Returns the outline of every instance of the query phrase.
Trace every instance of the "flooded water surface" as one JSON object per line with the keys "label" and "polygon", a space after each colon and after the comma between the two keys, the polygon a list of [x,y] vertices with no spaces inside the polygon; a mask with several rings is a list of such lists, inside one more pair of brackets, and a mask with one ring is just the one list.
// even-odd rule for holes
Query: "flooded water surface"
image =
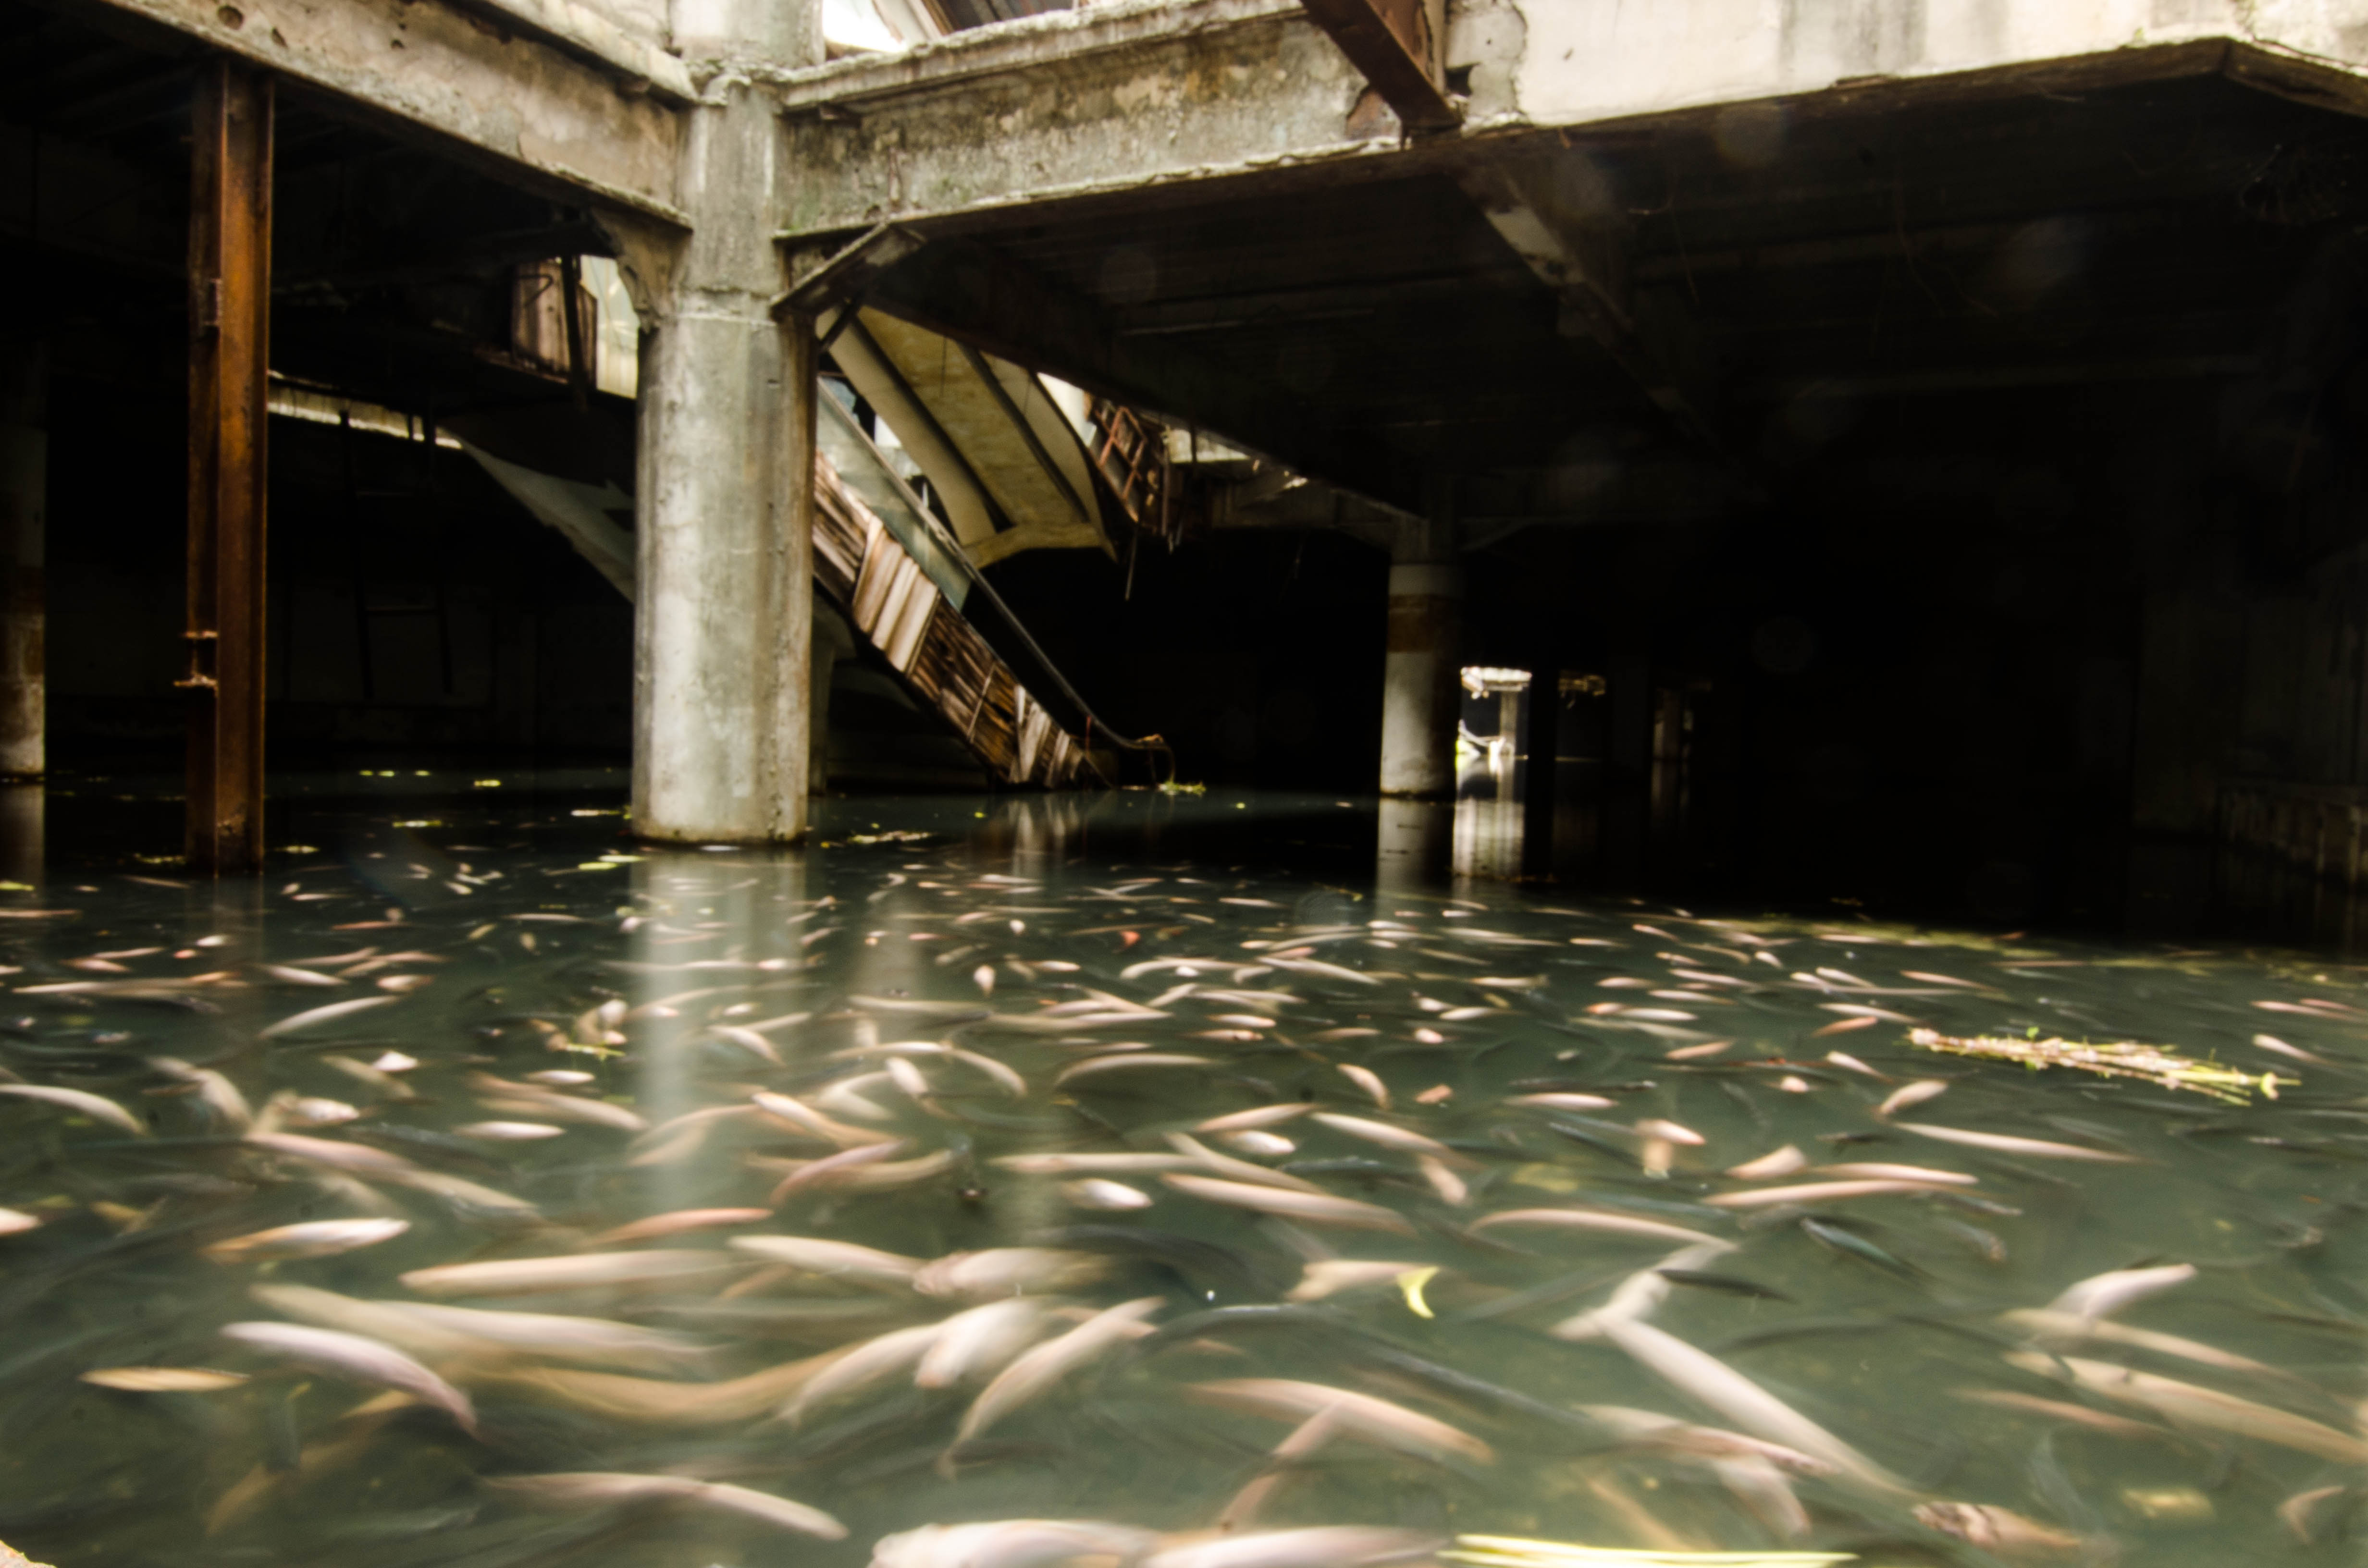
{"label": "flooded water surface", "polygon": [[[472,806],[318,806],[261,882],[184,887],[169,867],[63,868],[1,898],[2,1537],[57,1564],[845,1564],[851,1568],[1328,1568],[1452,1557],[1497,1568],[1662,1561],[2224,1563],[2242,1551],[2351,1562],[2368,1330],[2368,1010],[2358,971],[2302,956],[2056,942],[1602,902],[1499,884],[1375,885],[1371,802],[1198,800],[835,801],[803,854],[634,846],[606,798],[486,796]],[[2168,1055],[2066,1057],[2126,1040]]]}

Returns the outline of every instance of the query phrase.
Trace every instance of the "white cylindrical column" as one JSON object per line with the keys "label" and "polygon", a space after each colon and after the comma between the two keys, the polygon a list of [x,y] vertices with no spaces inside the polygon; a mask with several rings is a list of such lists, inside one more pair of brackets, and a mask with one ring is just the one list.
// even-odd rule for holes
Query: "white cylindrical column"
{"label": "white cylindrical column", "polygon": [[1450,562],[1393,563],[1389,579],[1380,788],[1383,796],[1448,798],[1454,792],[1463,574],[1461,567]]}

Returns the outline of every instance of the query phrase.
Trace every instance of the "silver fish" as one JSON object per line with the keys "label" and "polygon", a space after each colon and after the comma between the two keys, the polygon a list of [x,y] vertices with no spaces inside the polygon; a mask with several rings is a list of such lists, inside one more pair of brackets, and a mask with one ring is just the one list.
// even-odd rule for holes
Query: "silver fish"
{"label": "silver fish", "polygon": [[1092,1521],[1015,1519],[952,1525],[931,1525],[885,1537],[875,1544],[871,1568],[1053,1568],[1079,1558],[1113,1558],[1130,1562],[1150,1547],[1156,1539],[1149,1530]]}
{"label": "silver fish", "polygon": [[927,1296],[989,1300],[1021,1294],[1063,1293],[1099,1281],[1111,1270],[1111,1260],[1092,1254],[1044,1247],[1008,1247],[954,1253],[927,1264],[911,1278],[913,1290]]}
{"label": "silver fish", "polygon": [[332,1256],[382,1243],[409,1231],[408,1221],[381,1218],[315,1221],[278,1227],[215,1242],[199,1249],[203,1256],[222,1263],[319,1257]]}
{"label": "silver fish", "polygon": [[413,1354],[435,1359],[458,1358],[504,1360],[521,1356],[635,1369],[678,1370],[703,1363],[706,1347],[682,1336],[633,1324],[587,1317],[457,1307],[438,1303],[359,1300],[309,1287],[261,1283],[249,1291],[262,1304],[289,1316],[390,1343]]}
{"label": "silver fish", "polygon": [[1892,1123],[1902,1130],[1941,1141],[1993,1152],[2035,1157],[2066,1159],[2096,1163],[2140,1164],[2145,1162],[2126,1153],[2041,1140],[1942,1126],[1902,1121]]}
{"label": "silver fish", "polygon": [[1435,1460],[1451,1456],[1477,1463],[1494,1462],[1495,1454],[1487,1444],[1447,1424],[1376,1397],[1335,1387],[1281,1379],[1236,1379],[1191,1385],[1184,1392],[1196,1402],[1294,1422],[1328,1411],[1334,1431],[1392,1449]]}
{"label": "silver fish", "polygon": [[664,1504],[715,1509],[753,1518],[800,1534],[828,1540],[844,1540],[848,1528],[830,1515],[802,1503],[728,1483],[667,1475],[641,1475],[608,1472],[568,1472],[485,1478],[484,1484],[543,1506],[599,1507]]}
{"label": "silver fish", "polygon": [[712,1251],[653,1250],[484,1261],[439,1266],[411,1271],[398,1278],[406,1288],[431,1295],[520,1294],[584,1288],[675,1283],[742,1267],[731,1255]]}
{"label": "silver fish", "polygon": [[1382,1206],[1320,1192],[1311,1192],[1172,1172],[1161,1180],[1188,1195],[1212,1201],[1314,1223],[1413,1234],[1415,1229],[1401,1214]]}
{"label": "silver fish", "polygon": [[1601,1335],[1639,1363],[1706,1408],[1714,1411],[1744,1431],[1800,1452],[1833,1467],[1837,1476],[1872,1491],[1896,1497],[1909,1494],[1911,1489],[1850,1445],[1795,1411],[1724,1363],[1683,1341],[1634,1317],[1605,1315],[1597,1322]]}
{"label": "silver fish", "polygon": [[1106,1309],[1063,1335],[1030,1348],[996,1376],[966,1411],[943,1465],[950,1461],[954,1451],[1021,1407],[1043,1394],[1071,1372],[1093,1361],[1130,1337],[1165,1303],[1157,1297],[1144,1297]]}
{"label": "silver fish", "polygon": [[943,1324],[932,1324],[889,1332],[863,1342],[844,1353],[804,1384],[780,1409],[779,1417],[793,1426],[801,1424],[808,1414],[834,1400],[895,1377],[922,1359],[941,1333]]}
{"label": "silver fish", "polygon": [[863,1284],[908,1286],[924,1266],[923,1260],[832,1239],[778,1235],[749,1235],[731,1238],[733,1249],[812,1274],[853,1279]]}
{"label": "silver fish", "polygon": [[115,1101],[93,1093],[59,1086],[0,1083],[0,1094],[45,1102],[108,1124],[140,1137],[147,1135],[148,1128]]}
{"label": "silver fish", "polygon": [[1479,1231],[1500,1225],[1541,1226],[1678,1242],[1698,1242],[1714,1240],[1704,1233],[1627,1213],[1584,1208],[1535,1208],[1495,1212],[1474,1221],[1470,1229]]}
{"label": "silver fish", "polygon": [[397,1390],[450,1413],[463,1430],[475,1435],[476,1414],[467,1396],[411,1357],[378,1341],[345,1332],[273,1322],[245,1322],[228,1324],[220,1331],[223,1337],[328,1374]]}
{"label": "silver fish", "polygon": [[259,1031],[258,1039],[279,1038],[317,1025],[334,1022],[370,1009],[393,1004],[401,998],[393,995],[377,995],[344,1001],[307,1010],[290,1017]]}
{"label": "silver fish", "polygon": [[2050,1302],[2047,1311],[2080,1317],[2105,1318],[2142,1299],[2192,1280],[2198,1272],[2192,1265],[2182,1264],[2111,1271],[2078,1281]]}
{"label": "silver fish", "polygon": [[2353,1466],[2368,1463],[2368,1441],[2301,1416],[2229,1394],[2109,1363],[2048,1353],[2010,1352],[2005,1358],[2011,1365],[2044,1377],[2067,1378],[2080,1387],[2119,1401],[2152,1410],[2178,1426],[2225,1431]]}
{"label": "silver fish", "polygon": [[1046,1313],[1045,1304],[1039,1299],[1023,1298],[992,1302],[957,1314],[938,1325],[939,1333],[916,1371],[915,1385],[926,1389],[945,1389],[977,1381],[1002,1369],[1038,1337]]}
{"label": "silver fish", "polygon": [[1367,1568],[1425,1558],[1445,1542],[1440,1537],[1407,1530],[1372,1527],[1326,1526],[1237,1535],[1173,1546],[1143,1559],[1139,1568]]}

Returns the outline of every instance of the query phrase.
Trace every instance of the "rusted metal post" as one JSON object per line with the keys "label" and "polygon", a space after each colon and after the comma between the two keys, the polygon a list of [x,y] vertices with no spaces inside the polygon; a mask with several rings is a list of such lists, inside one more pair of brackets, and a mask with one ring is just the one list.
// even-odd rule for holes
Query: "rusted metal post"
{"label": "rusted metal post", "polygon": [[189,672],[178,684],[189,692],[186,853],[191,869],[214,874],[257,869],[262,857],[264,725],[267,372],[270,266],[273,91],[269,77],[242,63],[214,58],[199,67],[193,97],[189,280],[190,367],[187,631]]}

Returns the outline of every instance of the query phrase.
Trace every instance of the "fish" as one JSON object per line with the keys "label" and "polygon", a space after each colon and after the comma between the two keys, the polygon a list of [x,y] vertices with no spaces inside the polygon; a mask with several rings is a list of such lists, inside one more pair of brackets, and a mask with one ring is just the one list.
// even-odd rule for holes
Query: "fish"
{"label": "fish", "polygon": [[1280,1157],[1295,1152],[1298,1146],[1292,1139],[1257,1128],[1219,1135],[1221,1142],[1242,1153],[1268,1157]]}
{"label": "fish", "polygon": [[1237,1379],[1192,1384],[1183,1391],[1193,1401],[1245,1413],[1299,1422],[1328,1410],[1334,1430],[1390,1449],[1437,1461],[1452,1457],[1482,1465],[1495,1461],[1495,1452],[1486,1443],[1452,1426],[1374,1396],[1324,1385],[1280,1379]]}
{"label": "fish", "polygon": [[1140,1189],[1106,1178],[1087,1177],[1064,1183],[1061,1189],[1064,1199],[1077,1207],[1100,1211],[1121,1211],[1136,1210],[1150,1207],[1154,1200]]}
{"label": "fish", "polygon": [[1191,1131],[1197,1132],[1218,1133],[1270,1128],[1311,1112],[1315,1108],[1307,1102],[1286,1102],[1214,1117],[1195,1124]]}
{"label": "fish", "polygon": [[397,1278],[408,1289],[428,1295],[521,1294],[566,1290],[678,1283],[743,1267],[727,1253],[693,1250],[651,1250],[494,1260],[436,1266],[406,1272]]}
{"label": "fish", "polygon": [[1098,1282],[1111,1271],[1109,1260],[1086,1252],[1047,1247],[1006,1247],[952,1253],[923,1266],[910,1278],[913,1290],[927,1296],[985,1300],[1024,1294],[1059,1294]]}
{"label": "fish", "polygon": [[228,1324],[219,1331],[223,1338],[331,1375],[396,1390],[449,1413],[465,1432],[476,1434],[476,1413],[468,1396],[412,1358],[379,1341],[346,1332],[282,1323],[258,1321]]}
{"label": "fish", "polygon": [[1890,1498],[1912,1495],[1914,1490],[1845,1442],[1714,1358],[1682,1340],[1629,1315],[1604,1315],[1598,1325],[1602,1335],[1641,1365],[1707,1409],[1715,1412],[1746,1433],[1797,1451],[1832,1468],[1835,1477]]}
{"label": "fish", "polygon": [[2070,1423],[2116,1437],[2157,1439],[2173,1443],[2180,1441],[2177,1434],[2164,1428],[2064,1402],[2050,1400],[2012,1391],[1979,1389],[1960,1389],[1952,1391],[1957,1398]]}
{"label": "fish", "polygon": [[125,1392],[215,1392],[245,1384],[248,1380],[245,1374],[196,1368],[165,1367],[119,1367],[95,1369],[79,1374],[80,1381],[97,1386]]}
{"label": "fish", "polygon": [[1257,1186],[1279,1187],[1309,1194],[1321,1193],[1324,1189],[1304,1177],[1237,1159],[1214,1152],[1184,1133],[1171,1132],[1165,1139],[1172,1148],[1190,1158],[1199,1170],[1219,1176]]}
{"label": "fish", "polygon": [[1899,1129],[1940,1141],[2009,1154],[2112,1164],[2143,1164],[2139,1157],[2123,1153],[2009,1135],[1905,1121],[1892,1123]]}
{"label": "fish", "polygon": [[793,1096],[770,1091],[757,1091],[751,1095],[750,1101],[758,1111],[789,1127],[846,1149],[900,1142],[894,1135],[856,1127],[822,1114]]}
{"label": "fish", "polygon": [[1917,1521],[1941,1533],[1957,1538],[1985,1550],[2016,1556],[2033,1552],[2069,1553],[2085,1551],[2091,1544],[2085,1538],[2048,1527],[1996,1505],[1932,1501],[1918,1505],[1912,1511]]}
{"label": "fish", "polygon": [[948,1468],[959,1449],[1029,1403],[1042,1395],[1071,1372],[1093,1361],[1134,1335],[1164,1304],[1160,1297],[1143,1297],[1105,1309],[1063,1335],[1033,1346],[1009,1364],[989,1382],[965,1412],[953,1440],[939,1466]]}
{"label": "fish", "polygon": [[865,1143],[817,1160],[807,1162],[789,1173],[769,1194],[768,1201],[777,1208],[802,1189],[840,1185],[841,1179],[863,1166],[882,1165],[907,1148],[905,1142],[900,1141]]}
{"label": "fish", "polygon": [[[1301,1280],[1283,1297],[1286,1301],[1297,1303],[1315,1302],[1345,1291],[1393,1284],[1426,1271],[1426,1266],[1399,1261],[1370,1261],[1320,1258],[1304,1264]],[[1427,1272],[1434,1276],[1438,1271],[1433,1267]]]}
{"label": "fish", "polygon": [[909,1286],[926,1261],[833,1239],[775,1235],[745,1235],[732,1238],[729,1244],[735,1250],[806,1273],[849,1279],[871,1285]]}
{"label": "fish", "polygon": [[0,1094],[51,1104],[117,1128],[136,1136],[147,1136],[149,1129],[122,1106],[102,1096],[67,1087],[7,1083],[0,1085]]}
{"label": "fish", "polygon": [[1951,1085],[1944,1080],[1927,1079],[1909,1082],[1895,1090],[1874,1108],[1873,1113],[1876,1118],[1886,1119],[1898,1112],[1927,1102],[1946,1092]]}
{"label": "fish", "polygon": [[1207,1200],[1317,1224],[1386,1231],[1407,1235],[1414,1234],[1413,1227],[1401,1214],[1382,1206],[1316,1191],[1310,1192],[1171,1172],[1161,1176],[1162,1181],[1189,1195]]}
{"label": "fish", "polygon": [[469,1074],[466,1080],[490,1109],[518,1109],[555,1119],[605,1127],[639,1134],[649,1130],[647,1121],[630,1108],[586,1096],[562,1093],[531,1083],[509,1081],[481,1072]]}
{"label": "fish", "polygon": [[1753,1180],[1769,1179],[1794,1174],[1807,1167],[1811,1162],[1796,1145],[1788,1144],[1770,1153],[1727,1169],[1724,1174],[1739,1179]]}
{"label": "fish", "polygon": [[368,1218],[306,1221],[273,1228],[212,1243],[199,1249],[202,1256],[220,1263],[308,1258],[333,1256],[389,1241],[410,1230],[410,1222],[399,1219]]}
{"label": "fish", "polygon": [[1217,1064],[1213,1058],[1187,1053],[1123,1052],[1087,1059],[1064,1068],[1053,1079],[1054,1087],[1060,1087],[1081,1078],[1114,1071],[1145,1068],[1179,1068],[1212,1066]]}
{"label": "fish", "polygon": [[345,985],[346,981],[311,970],[289,965],[263,964],[258,966],[263,973],[287,983],[303,986],[334,988]]}
{"label": "fish", "polygon": [[772,1219],[772,1210],[744,1207],[674,1210],[626,1223],[591,1237],[587,1245],[606,1246],[702,1230],[760,1222]]}
{"label": "fish", "polygon": [[608,1506],[665,1505],[707,1508],[749,1517],[802,1535],[827,1540],[844,1540],[848,1530],[837,1519],[817,1508],[782,1497],[730,1483],[668,1475],[644,1475],[606,1472],[560,1472],[484,1478],[484,1486],[545,1506]]}
{"label": "fish", "polygon": [[1094,1521],[1013,1519],[951,1525],[929,1525],[885,1537],[874,1544],[871,1568],[1053,1568],[1080,1558],[1133,1561],[1157,1541],[1152,1531]]}
{"label": "fish", "polygon": [[2045,1309],[2027,1309],[2004,1312],[1998,1322],[2029,1335],[2034,1342],[2048,1346],[2089,1342],[2123,1346],[2254,1378],[2286,1382],[2305,1390],[2316,1386],[2254,1359],[2180,1336],[2129,1327],[2105,1319],[2066,1313]]}
{"label": "fish", "polygon": [[938,1332],[915,1372],[915,1387],[939,1391],[977,1381],[1002,1369],[1038,1338],[1048,1310],[1042,1300],[1024,1298],[993,1301],[954,1315],[937,1325]]}
{"label": "fish", "polygon": [[1575,1112],[1612,1108],[1618,1102],[1605,1096],[1576,1092],[1542,1092],[1511,1096],[1505,1102],[1509,1105]]}
{"label": "fish", "polygon": [[833,1401],[899,1375],[920,1362],[940,1335],[943,1324],[930,1324],[889,1332],[871,1338],[838,1355],[832,1362],[797,1390],[777,1413],[778,1418],[793,1426],[801,1425],[808,1415]]}
{"label": "fish", "polygon": [[1145,1175],[1193,1169],[1200,1163],[1189,1155],[1149,1153],[1015,1154],[996,1157],[991,1164],[1017,1174],[1036,1176]]}
{"label": "fish", "polygon": [[1712,1207],[1737,1209],[1836,1200],[1861,1197],[1925,1193],[1945,1183],[1898,1178],[1816,1182],[1784,1187],[1758,1188],[1708,1197],[1702,1200]]}
{"label": "fish", "polygon": [[698,1342],[659,1330],[598,1318],[457,1307],[438,1303],[360,1300],[310,1287],[268,1283],[253,1286],[248,1293],[263,1305],[290,1317],[383,1341],[429,1359],[508,1360],[523,1356],[649,1370],[678,1369],[703,1364],[708,1351]]}
{"label": "fish", "polygon": [[197,1088],[197,1096],[218,1123],[242,1133],[253,1126],[254,1113],[244,1095],[227,1076],[215,1070],[197,1067],[176,1058],[156,1057],[149,1059],[151,1066]]}
{"label": "fish", "polygon": [[1371,1119],[1334,1113],[1315,1112],[1311,1119],[1349,1136],[1399,1152],[1423,1153],[1461,1165],[1470,1163],[1445,1144],[1425,1135]]}
{"label": "fish", "polygon": [[17,1234],[38,1228],[42,1222],[41,1218],[17,1210],[0,1208],[0,1235]]}
{"label": "fish", "polygon": [[1921,1270],[1894,1256],[1868,1239],[1843,1226],[1827,1222],[1814,1216],[1803,1216],[1798,1222],[1801,1230],[1820,1244],[1835,1251],[1853,1256],[1904,1279],[1920,1280],[1925,1277]]}
{"label": "fish", "polygon": [[2084,1318],[2104,1318],[2147,1297],[2191,1281],[2198,1275],[2193,1265],[2181,1264],[2112,1271],[2086,1278],[2066,1289],[2047,1305],[2049,1312]]}
{"label": "fish", "polygon": [[1366,1568],[1425,1558],[1446,1542],[1442,1537],[1411,1530],[1375,1527],[1324,1526],[1228,1536],[1169,1546],[1142,1560],[1134,1568]]}
{"label": "fish", "polygon": [[2004,1356],[2009,1364],[2040,1376],[2070,1381],[2084,1389],[2121,1402],[2150,1409],[2177,1426],[2224,1431],[2354,1466],[2368,1462],[2368,1441],[2305,1417],[2233,1395],[2110,1363],[2050,1353],[2017,1351]]}
{"label": "fish", "polygon": [[1896,1180],[1927,1185],[1963,1187],[1977,1185],[1979,1178],[1969,1173],[1889,1163],[1837,1163],[1814,1168],[1813,1174],[1822,1178],[1843,1179]]}
{"label": "fish", "polygon": [[258,1039],[278,1039],[318,1025],[335,1022],[374,1008],[390,1005],[401,999],[394,995],[377,995],[338,1002],[300,1012],[266,1028],[258,1032]]}
{"label": "fish", "polygon": [[543,1123],[505,1120],[488,1120],[460,1125],[451,1130],[456,1135],[489,1142],[532,1142],[564,1135],[564,1129]]}
{"label": "fish", "polygon": [[1377,1108],[1386,1111],[1391,1108],[1391,1096],[1387,1086],[1378,1075],[1366,1067],[1353,1063],[1337,1063],[1337,1070],[1347,1077],[1373,1100]]}
{"label": "fish", "polygon": [[1711,1290],[1759,1299],[1790,1301],[1794,1299],[1784,1292],[1739,1277],[1696,1270],[1663,1267],[1655,1271],[1672,1282],[1694,1288]]}
{"label": "fish", "polygon": [[1475,1232],[1499,1225],[1532,1225],[1686,1243],[1714,1240],[1704,1233],[1640,1216],[1596,1209],[1572,1207],[1501,1210],[1474,1221],[1470,1229]]}
{"label": "fish", "polygon": [[269,1153],[304,1160],[359,1176],[393,1179],[417,1173],[418,1167],[402,1157],[370,1146],[297,1134],[255,1131],[247,1133],[243,1142]]}

